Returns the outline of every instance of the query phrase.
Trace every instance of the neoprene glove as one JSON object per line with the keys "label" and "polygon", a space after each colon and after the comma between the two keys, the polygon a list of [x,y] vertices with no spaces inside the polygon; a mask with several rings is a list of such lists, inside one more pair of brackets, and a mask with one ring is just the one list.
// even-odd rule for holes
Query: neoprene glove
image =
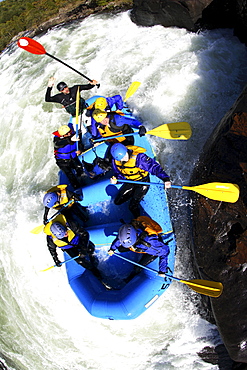
{"label": "neoprene glove", "polygon": [[139,128],[139,132],[138,133],[140,137],[144,136],[147,131],[145,127],[144,126],[140,126]]}
{"label": "neoprene glove", "polygon": [[62,266],[61,262],[57,259],[54,259],[54,261],[57,267],[61,267]]}

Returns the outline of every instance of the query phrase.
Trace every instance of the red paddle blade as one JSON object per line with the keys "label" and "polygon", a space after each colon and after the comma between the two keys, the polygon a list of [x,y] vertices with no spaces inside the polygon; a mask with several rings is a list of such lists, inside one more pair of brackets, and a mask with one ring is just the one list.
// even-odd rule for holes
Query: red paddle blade
{"label": "red paddle blade", "polygon": [[23,37],[18,40],[17,45],[21,48],[33,54],[46,54],[46,51],[42,45],[36,41],[30,38],[26,37]]}

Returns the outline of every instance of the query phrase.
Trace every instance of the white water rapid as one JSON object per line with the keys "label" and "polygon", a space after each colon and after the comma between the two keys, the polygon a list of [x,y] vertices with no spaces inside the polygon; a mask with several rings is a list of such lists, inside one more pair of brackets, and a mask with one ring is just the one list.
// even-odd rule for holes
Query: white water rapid
{"label": "white water rapid", "polygon": [[[43,209],[42,200],[44,192],[57,182],[58,169],[53,158],[52,132],[68,121],[68,114],[53,104],[43,102],[49,77],[54,75],[57,81],[65,81],[70,85],[88,82],[77,74],[47,56],[34,55],[16,47],[4,52],[0,58],[1,94],[1,162],[0,166],[1,224],[1,258],[0,263],[1,291],[0,310],[2,362],[11,370],[144,370],[151,369],[174,370],[180,368],[184,370],[213,370],[219,367],[202,361],[198,354],[205,346],[215,346],[221,342],[217,328],[199,317],[200,296],[184,285],[174,282],[164,295],[140,317],[132,321],[106,321],[91,317],[80,303],[68,285],[64,266],[44,272],[39,271],[52,265],[53,261],[47,248],[44,234],[34,235],[29,231],[42,223]],[[120,93],[123,97],[132,81],[141,81],[141,87],[128,101],[136,116],[150,129],[164,123],[186,121],[191,124],[193,135],[189,141],[177,141],[152,138],[158,158],[171,177],[174,184],[193,185],[188,182],[199,153],[207,138],[240,93],[246,81],[246,49],[233,34],[231,30],[217,30],[196,34],[180,29],[157,26],[150,28],[138,27],[129,20],[129,12],[116,15],[97,15],[67,26],[58,27],[37,39],[50,53],[101,84],[100,88],[83,93],[84,99],[96,94],[110,96]],[[189,201],[189,194],[180,190],[170,189],[173,220],[178,242],[175,276],[186,279],[192,278],[188,240],[189,226],[185,216]]]}

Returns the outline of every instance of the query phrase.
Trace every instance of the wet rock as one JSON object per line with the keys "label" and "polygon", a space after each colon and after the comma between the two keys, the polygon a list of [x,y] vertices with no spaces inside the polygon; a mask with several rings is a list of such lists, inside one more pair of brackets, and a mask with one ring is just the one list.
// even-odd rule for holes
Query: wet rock
{"label": "wet rock", "polygon": [[[163,1],[157,0],[148,0],[144,1],[140,0],[134,0],[133,5],[133,9],[131,12],[131,17],[132,21],[139,25],[145,26],[162,25],[166,27],[175,26],[187,29],[191,31],[196,31],[195,23],[198,19],[198,15],[200,15],[204,7],[203,4],[196,9],[194,5],[196,0],[181,1],[177,0],[167,0]],[[213,0],[206,0],[207,3],[209,3]]]}
{"label": "wet rock", "polygon": [[224,288],[221,297],[210,299],[213,312],[217,326],[229,354],[233,360],[239,363],[247,363],[247,322],[246,318],[247,306],[247,85],[244,90],[232,108],[224,117],[206,144],[191,178],[191,183],[196,185],[213,182],[230,182],[238,185],[240,189],[239,200],[235,203],[215,201],[193,192],[192,220],[193,224],[193,250],[201,278],[223,282]]}
{"label": "wet rock", "polygon": [[133,9],[131,12],[131,18],[133,22],[139,25],[146,26],[162,25],[166,27],[177,26],[175,27],[185,28],[190,31],[196,32],[201,29],[230,28],[234,28],[235,35],[239,37],[240,41],[247,44],[247,13],[246,0],[133,0]]}
{"label": "wet rock", "polygon": [[208,346],[203,348],[198,354],[205,362],[210,363],[214,365],[218,365],[219,369],[222,370],[226,370],[233,369],[234,361],[230,359],[230,358],[223,344],[216,346],[215,348],[211,347]]}

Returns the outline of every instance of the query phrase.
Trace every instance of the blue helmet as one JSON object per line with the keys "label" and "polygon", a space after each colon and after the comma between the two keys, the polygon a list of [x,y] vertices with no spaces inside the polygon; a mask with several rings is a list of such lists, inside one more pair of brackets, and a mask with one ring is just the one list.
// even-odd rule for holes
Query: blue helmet
{"label": "blue helmet", "polygon": [[125,224],[121,226],[118,232],[118,237],[120,242],[123,247],[128,248],[134,245],[134,244],[137,240],[137,232],[135,228],[131,225],[129,224]]}
{"label": "blue helmet", "polygon": [[128,150],[124,145],[120,143],[115,143],[111,148],[111,154],[114,159],[118,161],[119,161],[125,156],[128,151]]}
{"label": "blue helmet", "polygon": [[50,229],[52,233],[57,239],[61,239],[64,238],[67,231],[66,227],[60,223],[59,222],[55,222],[51,225]]}
{"label": "blue helmet", "polygon": [[59,197],[57,193],[55,192],[50,192],[49,194],[49,192],[45,194],[43,199],[43,203],[45,207],[52,208],[56,203],[57,202],[59,201]]}

